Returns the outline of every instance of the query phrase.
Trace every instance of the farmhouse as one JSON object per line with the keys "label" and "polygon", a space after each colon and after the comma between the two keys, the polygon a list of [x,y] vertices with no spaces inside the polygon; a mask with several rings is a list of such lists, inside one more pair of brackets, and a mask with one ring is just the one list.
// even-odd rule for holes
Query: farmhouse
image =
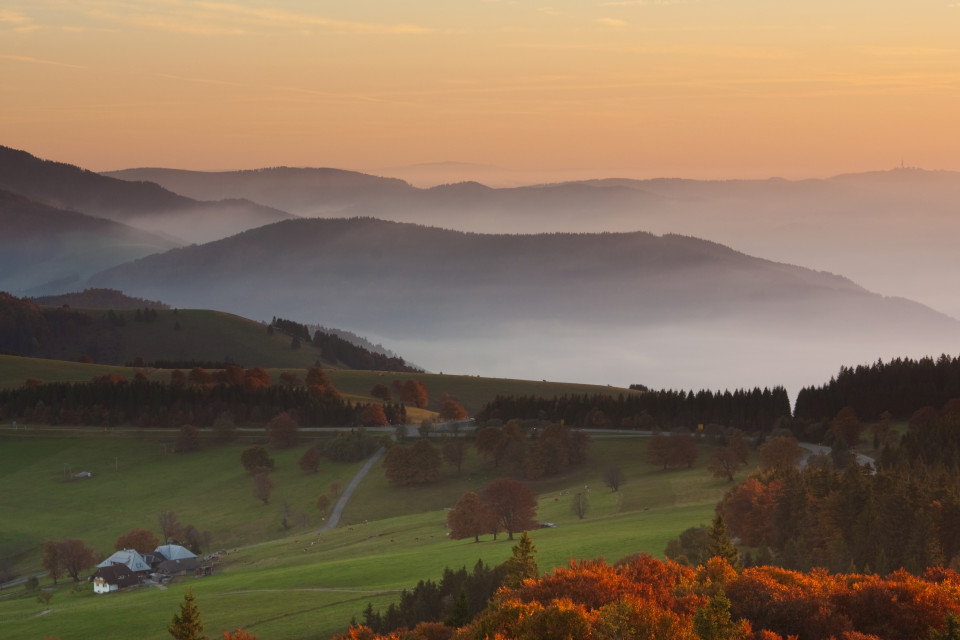
{"label": "farmhouse", "polygon": [[170,575],[184,575],[188,572],[192,572],[200,566],[200,562],[196,555],[184,547],[179,545],[168,544],[159,546],[154,550],[154,555],[161,555],[166,559],[155,567],[158,572]]}
{"label": "farmhouse", "polygon": [[132,572],[149,572],[150,566],[136,550],[130,549],[117,551],[105,560],[96,566],[103,568],[109,567],[115,565],[121,565],[126,567]]}
{"label": "farmhouse", "polygon": [[140,585],[140,580],[138,575],[123,564],[114,564],[109,566],[101,567],[90,577],[95,593],[106,593],[127,587]]}

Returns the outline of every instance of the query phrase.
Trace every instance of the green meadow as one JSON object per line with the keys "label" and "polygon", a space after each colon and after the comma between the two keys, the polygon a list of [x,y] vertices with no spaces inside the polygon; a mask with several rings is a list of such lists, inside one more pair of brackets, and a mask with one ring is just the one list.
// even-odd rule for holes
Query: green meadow
{"label": "green meadow", "polygon": [[[155,529],[158,509],[173,509],[182,521],[213,532],[216,547],[229,550],[210,578],[179,578],[165,591],[154,587],[96,596],[89,585],[59,581],[49,606],[41,604],[21,586],[0,591],[0,637],[20,639],[54,636],[69,640],[104,638],[168,638],[166,627],[188,588],[193,588],[211,638],[240,626],[266,640],[331,637],[360,615],[367,602],[382,609],[421,579],[438,579],[444,567],[472,566],[480,559],[493,566],[508,558],[512,544],[505,537],[455,541],[446,538],[445,512],[465,490],[478,490],[498,473],[472,452],[460,475],[446,466],[441,482],[426,487],[400,488],[387,484],[381,467],[374,467],[348,505],[339,528],[317,534],[323,522],[312,505],[334,479],[345,484],[360,465],[324,463],[317,475],[304,475],[295,464],[304,447],[276,453],[275,493],[267,507],[252,498],[250,481],[239,464],[240,446],[211,447],[195,454],[169,455],[154,441],[112,437],[23,439],[8,436],[0,440],[0,483],[4,486],[2,544],[24,548],[16,567],[23,573],[38,569],[39,555],[25,550],[47,538],[79,537],[107,556],[116,537],[135,525]],[[694,469],[664,472],[645,463],[645,438],[595,438],[587,463],[558,476],[530,484],[539,497],[539,520],[558,525],[532,532],[541,570],[566,565],[570,560],[603,557],[611,561],[638,551],[661,556],[667,541],[685,528],[707,523],[728,483],[712,478],[705,468],[705,454]],[[618,494],[602,486],[603,471],[610,465],[620,465],[627,477]],[[577,491],[589,491],[590,509],[584,520],[571,513],[570,498]],[[290,531],[281,530],[280,497],[289,501],[295,514]],[[64,481],[64,465],[94,472],[90,480]],[[53,587],[46,577],[40,585]]]}

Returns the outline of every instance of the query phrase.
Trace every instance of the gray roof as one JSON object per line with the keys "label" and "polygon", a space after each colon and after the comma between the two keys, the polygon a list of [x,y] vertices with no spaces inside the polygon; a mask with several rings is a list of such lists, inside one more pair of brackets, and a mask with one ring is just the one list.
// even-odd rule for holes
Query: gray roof
{"label": "gray roof", "polygon": [[150,567],[136,550],[128,549],[127,550],[117,551],[105,560],[97,565],[99,568],[108,567],[115,564],[121,564],[126,566],[132,571],[149,571]]}
{"label": "gray roof", "polygon": [[154,551],[160,553],[168,560],[180,560],[188,558],[196,558],[196,555],[184,547],[179,545],[168,544],[159,546]]}

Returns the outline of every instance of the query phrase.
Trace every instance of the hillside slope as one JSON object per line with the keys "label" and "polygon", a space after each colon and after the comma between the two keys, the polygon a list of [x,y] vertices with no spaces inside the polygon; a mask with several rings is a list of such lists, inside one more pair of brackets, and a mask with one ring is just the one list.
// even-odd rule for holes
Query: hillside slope
{"label": "hillside slope", "polygon": [[177,245],[169,239],[120,223],[45,205],[18,194],[0,189],[0,260],[0,290],[34,294],[60,290],[72,284],[84,282],[89,276],[112,266],[147,255],[168,250]]}
{"label": "hillside slope", "polygon": [[[950,293],[960,287],[960,257],[950,241],[960,233],[960,217],[955,215],[960,191],[960,172],[899,169],[794,181],[774,178],[762,180],[704,180],[661,178],[643,180],[612,178],[507,188],[490,188],[472,181],[423,189],[351,173],[351,181],[365,181],[365,190],[354,192],[337,182],[338,171],[328,169],[262,170],[223,174],[143,169],[109,174],[118,177],[155,181],[172,190],[194,197],[244,197],[305,216],[364,216],[487,233],[597,232],[642,230],[658,234],[684,234],[713,240],[756,256],[847,275],[870,290],[917,300],[956,317],[960,317],[960,299]],[[285,171],[297,176],[279,181]]]}
{"label": "hillside slope", "polygon": [[175,194],[154,183],[119,180],[88,171],[72,165],[40,159],[26,152],[0,146],[0,187],[53,207],[68,209],[120,222],[183,242],[203,242],[231,235],[240,231],[291,217],[288,213],[239,199],[227,199],[214,202],[201,202]]}
{"label": "hillside slope", "polygon": [[[819,362],[814,381],[825,379],[844,362],[871,360],[892,350],[899,355],[952,348],[958,334],[958,322],[913,302],[876,296],[842,277],[751,257],[717,244],[693,238],[642,233],[604,234],[480,235],[367,219],[317,219],[281,222],[206,245],[184,248],[142,259],[97,275],[92,282],[184,306],[210,306],[256,317],[277,313],[303,318],[322,312],[325,322],[347,326],[377,338],[387,337],[412,359],[433,370],[473,371],[502,377],[557,378],[557,365],[572,369],[564,378],[586,381],[649,382],[657,386],[693,387],[770,385],[790,382],[779,376],[798,369],[797,355],[809,361],[812,348],[831,357]],[[573,371],[588,358],[593,371],[644,362],[631,379],[574,375]],[[737,371],[749,360],[772,365],[763,370],[751,366],[749,382]],[[665,377],[664,370],[677,368],[686,375]],[[709,377],[690,375],[716,368]]]}

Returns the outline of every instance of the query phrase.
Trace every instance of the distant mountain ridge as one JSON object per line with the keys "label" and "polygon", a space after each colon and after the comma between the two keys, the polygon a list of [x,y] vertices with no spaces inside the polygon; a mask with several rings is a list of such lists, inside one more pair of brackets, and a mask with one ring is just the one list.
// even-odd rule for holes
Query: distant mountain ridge
{"label": "distant mountain ridge", "polygon": [[117,222],[81,213],[57,208],[31,200],[25,196],[0,189],[0,289],[25,293],[45,293],[84,283],[90,275],[119,263],[172,248],[177,245],[163,237]]}
{"label": "distant mountain ridge", "polygon": [[[497,189],[468,181],[422,189],[381,178],[367,176],[363,194],[335,186],[333,170],[297,169],[297,181],[285,181],[286,191],[260,189],[264,177],[257,172],[230,172],[238,195],[303,216],[345,217],[364,216],[483,233],[602,232],[645,231],[661,235],[671,233],[710,239],[752,255],[846,275],[871,290],[913,299],[960,318],[960,299],[950,293],[960,287],[960,255],[948,239],[960,236],[960,215],[956,215],[960,192],[960,172],[898,168],[822,179],[700,180],[677,178],[634,179],[618,178],[572,181]],[[162,170],[139,170],[135,173],[113,172],[109,175],[155,180],[177,192],[189,180],[191,197],[221,197],[228,192],[207,173],[177,172],[179,183],[168,182]]]}
{"label": "distant mountain ridge", "polygon": [[216,202],[200,202],[172,192],[152,182],[133,182],[116,179],[63,163],[40,159],[26,152],[0,146],[0,189],[8,190],[52,207],[72,210],[120,222],[185,242],[202,242],[232,234],[242,230],[293,217],[288,213],[239,199],[222,199]]}
{"label": "distant mountain ridge", "polygon": [[[913,354],[916,348],[939,348],[960,336],[960,322],[911,301],[875,295],[843,277],[752,257],[716,243],[678,235],[657,236],[647,233],[500,235],[468,233],[367,218],[347,219],[299,219],[272,224],[205,245],[180,248],[99,273],[91,282],[169,301],[177,306],[196,306],[198,302],[257,318],[278,310],[292,317],[323,317],[328,322],[388,340],[433,370],[454,370],[458,352],[483,345],[487,358],[515,358],[544,367],[551,360],[540,341],[556,340],[561,349],[602,351],[597,344],[621,334],[632,350],[682,350],[682,343],[708,344],[719,362],[783,354],[766,379],[781,384],[775,372],[787,366],[795,350],[828,349],[843,361],[876,357],[890,350]],[[743,345],[759,341],[768,346],[751,354]],[[676,355],[676,366],[688,361],[688,355]]]}

